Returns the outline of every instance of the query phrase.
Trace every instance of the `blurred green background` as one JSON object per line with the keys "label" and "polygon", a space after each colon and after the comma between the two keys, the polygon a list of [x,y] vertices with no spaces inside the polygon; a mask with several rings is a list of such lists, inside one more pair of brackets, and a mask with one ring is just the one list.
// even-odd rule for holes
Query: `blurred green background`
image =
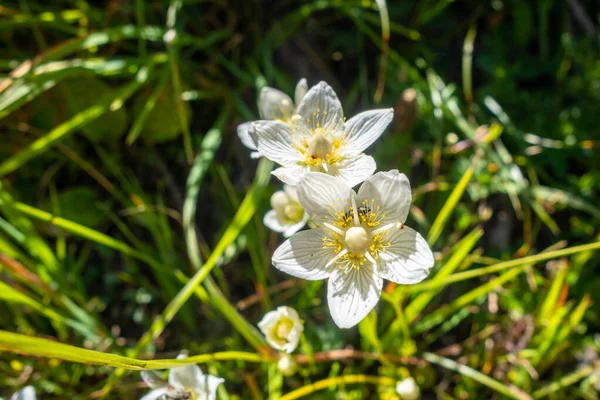
{"label": "blurred green background", "polygon": [[[174,358],[182,348],[195,355],[230,350],[264,353],[262,337],[253,328],[265,312],[284,304],[296,308],[306,323],[306,343],[298,350],[300,371],[285,379],[271,362],[212,361],[201,368],[226,379],[219,399],[273,399],[318,380],[361,374],[399,380],[411,374],[419,383],[425,399],[541,398],[562,399],[599,399],[600,262],[593,250],[599,247],[600,197],[600,3],[594,0],[388,1],[389,38],[376,1],[267,1],[19,0],[0,3],[0,330],[47,338],[80,347],[143,358]],[[395,107],[394,125],[367,151],[376,158],[379,170],[398,169],[412,180],[414,203],[408,223],[428,238],[438,260],[428,283],[406,288],[388,285],[376,311],[353,330],[338,330],[329,317],[322,283],[293,280],[270,266],[270,256],[282,239],[261,225],[270,195],[282,185],[268,174],[271,164],[251,159],[235,133],[238,123],[258,119],[257,95],[265,84],[292,94],[295,83],[304,76],[311,86],[324,79],[337,91],[347,116],[375,107]],[[13,346],[0,339],[0,395],[8,396],[27,383],[35,386],[41,399],[138,398],[146,391],[137,373],[10,353]],[[315,399],[395,398],[394,390],[385,379],[378,384],[329,385],[306,396]],[[190,300],[170,314],[164,310],[203,264],[202,284],[183,288]],[[353,349],[357,352],[332,360],[332,350]],[[169,323],[163,327],[151,323],[163,314]],[[325,356],[310,363],[312,352]]]}

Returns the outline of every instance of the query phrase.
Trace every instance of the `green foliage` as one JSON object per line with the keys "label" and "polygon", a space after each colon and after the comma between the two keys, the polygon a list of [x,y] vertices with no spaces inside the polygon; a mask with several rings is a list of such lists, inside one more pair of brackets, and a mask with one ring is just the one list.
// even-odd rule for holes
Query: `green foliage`
{"label": "green foliage", "polygon": [[[167,368],[187,362],[202,363],[204,371],[226,378],[218,399],[331,399],[396,398],[395,382],[412,375],[426,398],[599,399],[595,386],[600,367],[599,308],[600,192],[598,106],[600,99],[600,7],[589,1],[514,0],[397,2],[340,0],[270,2],[262,1],[191,1],[106,3],[15,0],[0,5],[0,268],[0,395],[5,397],[27,384],[34,385],[41,399],[140,398],[139,376],[130,370]],[[369,149],[381,170],[398,169],[409,176],[414,193],[409,223],[431,243],[437,262],[427,281],[412,286],[386,285],[378,307],[354,329],[341,331],[331,321],[325,298],[326,283],[291,279],[271,267],[270,256],[282,239],[262,225],[270,194],[282,186],[270,176],[272,162],[252,160],[235,133],[238,123],[258,118],[257,97],[265,84],[292,93],[295,82],[305,76],[311,85],[325,79],[338,91],[347,116],[374,107],[395,107],[395,120],[382,138]],[[287,378],[276,367],[278,355],[255,327],[264,313],[281,304],[295,307],[306,324],[302,344],[294,354],[299,372]],[[184,362],[174,358],[184,348],[193,356]]]}

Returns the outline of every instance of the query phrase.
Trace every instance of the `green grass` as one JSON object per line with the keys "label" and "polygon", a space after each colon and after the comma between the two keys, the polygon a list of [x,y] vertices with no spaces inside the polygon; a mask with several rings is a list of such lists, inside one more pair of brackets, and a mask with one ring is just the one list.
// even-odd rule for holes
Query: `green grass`
{"label": "green grass", "polygon": [[[229,1],[111,2],[15,0],[0,5],[0,352],[0,397],[7,397],[24,385],[34,385],[41,399],[138,398],[145,392],[134,369],[162,369],[189,362],[226,379],[218,399],[324,399],[395,398],[394,383],[411,375],[426,398],[599,399],[593,383],[600,364],[598,357],[582,362],[582,354],[600,353],[600,282],[599,131],[597,117],[600,94],[599,7],[592,2],[429,0],[418,2],[331,0],[269,2]],[[395,107],[395,120],[379,141],[366,151],[377,160],[378,170],[398,169],[410,178],[414,201],[407,224],[421,233],[435,251],[436,264],[426,281],[410,286],[387,284],[376,310],[352,330],[338,330],[328,313],[323,282],[298,281],[273,269],[269,259],[282,238],[262,225],[271,194],[282,185],[269,175],[274,166],[269,160],[252,160],[235,133],[238,123],[258,119],[257,96],[266,84],[290,93],[302,76],[312,85],[324,79],[338,92],[347,116],[375,107]],[[302,344],[294,354],[299,371],[286,378],[276,369],[277,355],[255,326],[264,313],[282,304],[296,308],[306,324]],[[191,353],[189,360],[174,360],[183,348]]]}

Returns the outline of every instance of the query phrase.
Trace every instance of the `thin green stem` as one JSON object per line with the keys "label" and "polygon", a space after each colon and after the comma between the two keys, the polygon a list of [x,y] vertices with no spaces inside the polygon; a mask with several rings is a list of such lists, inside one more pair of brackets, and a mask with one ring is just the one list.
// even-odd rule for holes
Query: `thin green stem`
{"label": "thin green stem", "polygon": [[308,396],[309,395],[318,391],[326,389],[333,385],[358,384],[370,384],[392,386],[396,384],[396,380],[390,377],[386,377],[363,375],[347,375],[338,377],[325,379],[316,382],[302,387],[286,394],[282,396],[279,400],[293,400]]}

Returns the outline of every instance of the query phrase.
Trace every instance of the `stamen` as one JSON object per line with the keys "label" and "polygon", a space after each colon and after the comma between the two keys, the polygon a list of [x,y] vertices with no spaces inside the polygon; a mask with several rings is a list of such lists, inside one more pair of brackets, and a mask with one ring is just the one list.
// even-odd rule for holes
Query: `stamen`
{"label": "stamen", "polygon": [[352,203],[352,208],[354,219],[354,223],[357,227],[358,226],[360,225],[360,221],[356,204],[355,196],[352,195],[351,197]]}
{"label": "stamen", "polygon": [[342,236],[346,235],[345,234],[345,231],[329,223],[325,222],[323,225],[336,233]]}
{"label": "stamen", "polygon": [[375,259],[368,251],[364,253],[364,255],[367,259],[369,261],[374,264],[376,264],[377,263]]}
{"label": "stamen", "polygon": [[325,265],[325,268],[327,268],[334,263],[337,262],[340,257],[344,257],[348,252],[349,251],[345,249],[340,252],[331,260]]}
{"label": "stamen", "polygon": [[372,232],[373,235],[376,235],[384,231],[386,231],[394,227],[401,228],[399,227],[403,225],[402,224],[396,223],[390,223],[386,225],[373,231]]}

